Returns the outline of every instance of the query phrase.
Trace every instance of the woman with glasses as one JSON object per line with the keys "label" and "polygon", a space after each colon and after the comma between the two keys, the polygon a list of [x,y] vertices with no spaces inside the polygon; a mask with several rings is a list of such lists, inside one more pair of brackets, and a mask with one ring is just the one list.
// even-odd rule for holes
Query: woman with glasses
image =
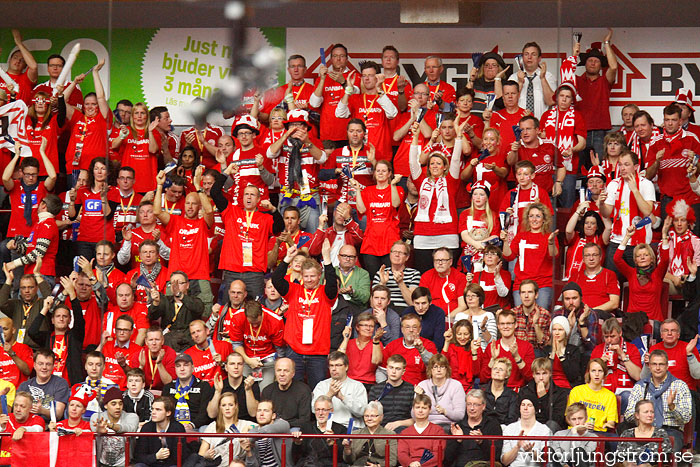
{"label": "woman with glasses", "polygon": [[[385,456],[387,440],[379,438],[372,439],[356,439],[343,441],[343,460],[348,463],[354,466],[371,467],[381,467],[387,464]],[[363,418],[365,427],[353,434],[368,434],[375,435],[396,434],[392,431],[387,429],[381,425],[383,418],[383,405],[378,401],[372,401],[365,407]],[[389,465],[393,466],[397,465],[397,440],[389,440],[390,449]]]}
{"label": "woman with glasses", "polygon": [[[577,272],[585,268],[583,257],[583,247],[588,243],[594,243],[599,245],[603,252],[610,240],[611,225],[606,225],[598,212],[587,210],[590,204],[589,200],[579,205],[567,223],[565,232],[568,249],[566,255],[566,264],[564,281],[576,275]],[[604,263],[604,257],[600,259]]]}
{"label": "woman with glasses", "polygon": [[416,388],[416,393],[425,394],[430,398],[432,407],[428,417],[429,421],[440,426],[449,433],[451,424],[461,421],[464,417],[466,409],[466,395],[461,383],[452,377],[452,370],[446,356],[442,354],[435,354],[429,361],[426,367],[426,373],[429,377],[418,384]]}
{"label": "woman with glasses", "polygon": [[470,73],[469,79],[467,83],[467,89],[473,89],[475,93],[473,113],[481,118],[486,108],[486,103],[489,99],[488,95],[493,95],[493,99],[498,99],[494,106],[494,110],[498,110],[503,109],[501,80],[505,76],[508,69],[502,57],[497,52],[488,52],[480,57],[476,62]]}
{"label": "woman with glasses", "polygon": [[383,357],[383,347],[381,341],[381,337],[384,331],[380,326],[375,334],[377,321],[371,312],[363,312],[356,317],[355,322],[355,329],[358,336],[354,339],[350,339],[352,332],[351,326],[347,326],[343,332],[343,341],[337,350],[346,354],[350,363],[347,376],[352,379],[363,383],[368,392],[372,385],[376,383],[375,372],[379,364],[381,364]]}
{"label": "woman with glasses", "polygon": [[507,239],[507,230],[501,230],[501,238],[504,242],[503,248],[504,258],[509,261],[516,261],[513,268],[515,275],[515,280],[513,284],[513,296],[515,306],[520,306],[522,302],[518,291],[522,281],[526,279],[534,280],[539,286],[539,293],[537,299],[537,305],[549,309],[553,296],[553,275],[554,259],[558,253],[557,230],[550,233],[552,225],[552,217],[548,208],[540,202],[529,204],[525,211],[521,231],[517,233],[511,243]]}
{"label": "woman with glasses", "polygon": [[479,284],[471,283],[465,289],[463,296],[463,300],[466,310],[460,312],[455,315],[454,320],[457,321],[467,319],[472,322],[474,329],[474,337],[480,342],[480,346],[482,350],[497,336],[497,328],[495,316],[492,312],[483,310],[483,306],[485,297],[485,292]]}

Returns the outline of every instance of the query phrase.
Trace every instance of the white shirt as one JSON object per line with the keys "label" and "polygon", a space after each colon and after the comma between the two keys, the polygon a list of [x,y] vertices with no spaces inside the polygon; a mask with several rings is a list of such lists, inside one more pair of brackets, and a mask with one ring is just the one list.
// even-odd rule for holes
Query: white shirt
{"label": "white shirt", "polygon": [[[534,109],[533,116],[540,119],[542,115],[549,107],[545,104],[540,75],[541,71],[537,69],[534,74],[535,78],[532,80],[534,100]],[[525,77],[520,94],[518,104],[521,108],[526,109],[527,95],[527,90],[529,86],[529,80]],[[554,77],[548,70],[545,75],[545,78],[552,90],[556,90],[556,82]],[[508,79],[518,82],[517,73],[513,73]],[[528,73],[525,71],[526,77]]]}
{"label": "white shirt", "polygon": [[[364,410],[367,403],[367,393],[363,384],[347,377],[342,383],[340,391],[344,397],[343,401],[336,397],[332,398],[333,404],[332,421],[347,427],[351,417],[355,419],[353,426],[356,428],[364,428],[363,418]],[[320,396],[328,393],[332,379],[329,378],[318,383],[313,391],[311,405],[312,412],[316,399]]]}

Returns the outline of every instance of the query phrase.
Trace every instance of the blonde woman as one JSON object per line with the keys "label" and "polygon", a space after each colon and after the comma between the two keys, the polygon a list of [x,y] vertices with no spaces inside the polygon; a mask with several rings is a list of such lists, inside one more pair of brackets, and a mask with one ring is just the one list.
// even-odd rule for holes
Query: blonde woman
{"label": "blonde woman", "polygon": [[471,178],[473,183],[482,182],[489,188],[489,203],[491,210],[496,211],[499,209],[501,201],[506,195],[508,191],[507,185],[505,179],[508,173],[508,167],[506,162],[506,158],[509,148],[501,146],[501,135],[498,130],[494,128],[488,128],[484,130],[482,137],[482,153],[477,157],[473,157],[462,171],[461,176],[461,180],[467,180]]}
{"label": "blonde woman", "polygon": [[[246,433],[257,424],[252,422],[238,419],[239,408],[237,400],[237,396],[230,392],[222,393],[218,406],[218,414],[216,420],[208,425],[204,432],[207,433]],[[240,445],[238,438],[224,438],[208,437],[203,439],[198,454],[201,457],[210,461],[218,461],[221,467],[228,466],[229,460],[229,450],[232,450],[234,459],[243,459],[245,454]]]}

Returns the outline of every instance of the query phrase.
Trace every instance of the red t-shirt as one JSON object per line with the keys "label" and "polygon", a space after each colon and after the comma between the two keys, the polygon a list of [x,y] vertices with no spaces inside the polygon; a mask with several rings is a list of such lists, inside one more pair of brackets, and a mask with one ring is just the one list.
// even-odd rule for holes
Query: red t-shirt
{"label": "red t-shirt", "polygon": [[52,164],[56,172],[59,172],[58,140],[59,128],[55,116],[42,128],[43,117],[37,117],[37,121],[36,125],[32,125],[31,119],[27,116],[26,123],[26,130],[27,142],[31,150],[32,154],[39,162],[40,167],[39,172],[39,176],[46,176],[47,172],[41,156],[40,149],[42,142],[42,137],[46,138],[47,142],[47,146],[45,150],[47,157]]}
{"label": "red t-shirt", "polygon": [[[192,144],[199,153],[201,157],[201,163],[208,169],[213,168],[218,164],[216,161],[215,156],[209,153],[204,144],[199,138],[195,136],[195,142]],[[217,146],[219,138],[225,134],[223,129],[219,126],[208,124],[204,132],[204,140],[215,147]],[[184,130],[183,130],[180,136],[180,143],[179,147],[181,151],[186,147],[190,145],[186,140],[186,136],[192,133],[196,134],[194,126]]]}
{"label": "red t-shirt", "polygon": [[[36,84],[36,81],[32,81],[28,76],[28,67],[24,72],[17,74],[7,71],[8,76],[16,82],[19,88],[19,92],[16,99],[21,99],[29,107],[32,103],[33,89]],[[0,80],[0,89],[6,90],[8,97],[10,96],[7,85],[4,80]]]}
{"label": "red t-shirt", "polygon": [[114,382],[119,386],[121,390],[125,390],[126,386],[127,378],[123,368],[118,364],[118,356],[124,356],[127,366],[135,354],[138,358],[139,351],[143,348],[131,341],[127,347],[119,347],[115,345],[116,340],[111,340],[106,342],[102,349],[102,352],[105,358],[105,365],[103,377]]}
{"label": "red t-shirt", "polygon": [[575,232],[570,242],[568,242],[566,254],[566,265],[564,278],[565,280],[571,277],[577,272],[585,269],[585,265],[583,259],[583,247],[588,243],[595,243],[599,245],[602,252],[601,263],[604,263],[605,257],[606,246],[601,236],[597,235],[589,236],[581,239],[579,232]]}
{"label": "red t-shirt", "polygon": [[[659,349],[665,351],[668,356],[668,369],[671,374],[677,378],[685,382],[691,390],[695,390],[698,386],[698,380],[696,380],[691,376],[688,364],[686,349],[687,343],[679,340],[673,348],[667,348],[662,341],[656,344],[649,349],[649,352]],[[700,356],[697,349],[693,348],[693,353],[696,359],[700,361]]]}
{"label": "red t-shirt", "polygon": [[[508,296],[502,297],[498,295],[495,283],[495,277],[494,273],[489,272],[485,269],[474,274],[474,282],[479,284],[482,288],[485,294],[485,297],[483,307],[484,308],[497,304],[503,309],[510,308],[510,300]],[[509,272],[503,269],[502,268],[499,274],[505,286],[508,290],[511,290],[511,276]]]}
{"label": "red t-shirt", "polygon": [[440,277],[436,270],[433,268],[424,273],[421,278],[419,286],[426,287],[430,290],[432,298],[432,304],[442,309],[447,314],[458,307],[458,298],[462,296],[466,287],[466,276],[454,268],[451,268],[447,277]]}
{"label": "red t-shirt", "polygon": [[[522,231],[517,233],[510,245],[511,245],[511,256],[504,255],[504,259],[511,261],[517,259],[514,266],[515,274],[515,280],[513,284],[513,289],[518,291],[521,282],[526,279],[531,279],[536,281],[540,288],[552,286],[553,261],[549,254],[548,243],[549,233],[538,233],[526,231]],[[556,246],[559,242],[555,239]]]}
{"label": "red t-shirt", "polygon": [[[130,368],[140,368],[139,362],[141,353],[145,353],[145,363],[142,368],[146,377],[146,387],[150,389],[162,390],[164,385],[160,377],[156,362],[158,358],[151,357],[149,348],[145,347],[140,351],[133,353],[129,361]],[[170,347],[164,345],[163,349],[165,352],[162,363],[168,373],[172,378],[176,378],[175,365],[176,352]]]}
{"label": "red t-shirt", "polygon": [[[71,135],[68,147],[66,151],[66,172],[70,173],[77,168],[88,170],[92,160],[97,157],[107,157],[108,152],[107,150],[108,146],[107,135],[111,128],[113,114],[109,111],[107,118],[103,117],[100,111],[93,117],[86,117],[81,111],[75,110],[70,121]],[[80,150],[80,156],[79,163],[77,167],[73,165],[74,155],[79,148]]]}
{"label": "red t-shirt", "polygon": [[375,372],[378,365],[371,363],[374,344],[371,340],[367,342],[364,348],[360,350],[357,344],[357,339],[351,339],[348,343],[346,353],[350,364],[347,373],[347,377],[365,384],[376,384]]}
{"label": "red t-shirt", "polygon": [[[218,374],[226,379],[226,372],[214,360],[209,347],[201,350],[195,345],[185,350],[185,353],[192,357],[194,368],[194,375],[199,379],[208,383],[213,387],[215,376]],[[228,356],[233,350],[231,344],[225,341],[213,340],[214,349],[221,357],[222,362],[226,362]]]}
{"label": "red t-shirt", "polygon": [[78,190],[75,201],[76,209],[80,206],[80,229],[76,240],[95,243],[103,239],[115,242],[115,233],[112,221],[105,218],[103,211],[101,192],[95,192],[90,188],[86,186]]}
{"label": "red t-shirt", "polygon": [[135,328],[132,334],[131,342],[134,342],[137,336],[138,331],[142,329],[147,329],[150,325],[148,318],[148,311],[146,305],[142,303],[135,302],[130,310],[123,311],[113,303],[108,303],[108,311],[105,313],[103,321],[103,331],[108,331],[111,338],[114,337],[116,332],[115,330],[117,321],[119,317],[125,314],[131,317],[134,321]]}
{"label": "red t-shirt", "polygon": [[[457,207],[455,202],[458,189],[460,184],[460,180],[454,178],[448,173],[446,176],[448,193],[450,202],[449,206],[451,218],[451,222],[437,224],[433,222],[434,215],[437,208],[437,193],[433,193],[428,208],[429,217],[430,221],[414,221],[414,234],[427,236],[457,234],[458,224]],[[426,173],[426,168],[423,168],[421,175],[413,180],[420,197],[421,187],[427,180]],[[421,201],[419,197],[419,210]]]}
{"label": "red t-shirt", "polygon": [[[4,347],[0,347],[0,379],[10,382],[17,388],[18,388],[20,384],[28,379],[19,369],[13,359],[7,353],[4,349]],[[18,357],[28,365],[30,373],[33,369],[34,364],[33,359],[33,352],[31,348],[25,344],[15,342],[12,347],[12,351],[16,353]]]}
{"label": "red t-shirt", "polygon": [[[261,102],[261,112],[269,114],[273,109],[281,103],[284,98],[288,88],[289,83],[270,89],[264,93]],[[309,98],[314,91],[314,86],[304,81],[303,83],[297,85],[293,83],[291,91],[294,98],[296,108],[307,108],[309,104]]]}
{"label": "red t-shirt", "polygon": [[612,86],[606,78],[605,73],[607,69],[602,69],[602,75],[594,80],[590,80],[585,73],[576,77],[576,89],[582,101],[576,102],[576,107],[583,115],[585,122],[587,123],[586,130],[608,130],[612,128],[609,109],[610,105],[610,97]]}
{"label": "red t-shirt", "polygon": [[128,166],[134,169],[136,173],[135,180],[133,188],[136,192],[143,193],[154,190],[156,186],[155,178],[158,168],[156,155],[149,152],[149,138],[146,134],[146,129],[136,129],[136,136],[130,131],[129,135],[122,143],[120,147],[121,161],[122,167]]}
{"label": "red t-shirt", "polygon": [[[347,140],[347,120],[339,118],[335,116],[335,110],[338,104],[344,95],[344,87],[328,76],[326,76],[322,93],[323,101],[319,109],[321,114],[320,125],[320,132],[321,140],[329,140],[338,141]],[[360,89],[360,77],[355,72],[352,84]],[[351,72],[349,69],[343,72],[343,75],[346,80]],[[313,86],[314,90],[319,84],[318,77]]]}
{"label": "red t-shirt", "polygon": [[[379,190],[375,184],[362,190],[361,194],[363,202],[366,208],[367,223],[361,249],[362,254],[381,256],[389,254],[392,244],[400,240],[399,221],[399,209],[392,206],[391,186]],[[402,188],[397,186],[397,190],[402,204],[404,200],[404,192]]]}
{"label": "red t-shirt", "polygon": [[265,272],[267,268],[268,239],[273,236],[273,219],[271,215],[255,211],[248,221],[250,214],[237,206],[229,205],[222,214],[222,219],[224,223],[226,232],[224,236],[221,255],[219,262],[219,269],[240,272]]}
{"label": "red t-shirt", "polygon": [[[155,282],[156,286],[160,292],[165,294],[166,290],[166,286],[169,279],[167,271],[167,267],[163,265],[160,272],[156,278]],[[135,297],[135,302],[143,304],[147,304],[148,298],[148,290],[142,285],[137,283],[136,288],[134,293]],[[137,266],[136,268],[130,271],[125,275],[124,282],[130,283],[135,275],[138,278],[141,274],[140,267]]]}
{"label": "red t-shirt", "polygon": [[[516,342],[519,356],[525,363],[524,369],[520,369],[515,362],[515,359],[510,351],[504,348],[501,339],[497,341],[499,352],[499,358],[507,358],[511,361],[512,369],[510,377],[507,384],[509,388],[519,389],[532,379],[532,372],[531,365],[535,358],[534,350],[531,344],[527,341],[516,339]],[[491,370],[486,363],[481,368],[481,374],[480,378],[482,382],[486,382],[491,379]],[[490,361],[492,355],[491,350],[491,345],[487,345],[484,353],[482,362],[486,362]]]}
{"label": "red t-shirt", "polygon": [[[538,139],[538,146],[533,148],[528,148],[521,145],[518,151],[518,160],[528,160],[535,165],[535,178],[534,182],[543,190],[547,193],[551,192],[553,186],[554,180],[553,176],[555,171],[554,158],[555,160],[555,148],[553,144]],[[558,168],[563,166],[559,160]]]}
{"label": "red t-shirt", "polygon": [[[303,246],[307,246],[307,247],[313,236],[312,234],[298,230],[295,234],[290,237],[291,242],[297,245],[298,248],[302,248]],[[288,247],[287,242],[281,242],[278,248],[278,256],[277,265],[283,260],[286,255]],[[272,250],[275,246],[276,237],[270,237],[268,241],[267,251]]]}
{"label": "red t-shirt", "polygon": [[32,221],[31,225],[27,225],[26,219],[24,217],[24,211],[26,195],[22,185],[21,180],[13,180],[13,187],[9,192],[11,211],[10,220],[7,233],[8,238],[20,235],[24,237],[28,237],[34,225],[38,222],[38,205],[48,193],[44,182],[39,182],[36,188],[32,192],[31,196],[32,212]]}
{"label": "red t-shirt", "polygon": [[[606,350],[606,344],[602,343],[596,346],[591,355],[591,359],[597,358],[601,358],[607,363],[608,371],[604,384],[604,387],[616,393],[618,389],[622,389],[631,390],[636,382],[630,376],[624,364],[620,362],[617,351]],[[620,344],[624,345],[623,351],[629,358],[631,362],[641,368],[642,364],[640,353],[636,346],[630,343]]]}
{"label": "red t-shirt", "polygon": [[[313,291],[306,290],[302,285],[291,282],[288,293],[283,297],[289,302],[289,307],[285,315],[286,321],[284,333],[284,339],[291,349],[299,355],[328,355],[330,351],[331,310],[338,298],[328,299],[325,292],[325,285],[321,285]],[[312,325],[303,324],[308,320],[312,320]],[[309,330],[306,336],[303,331],[306,326]]]}
{"label": "red t-shirt", "polygon": [[[577,143],[579,135],[586,140],[587,135],[586,126],[586,122],[578,108],[575,109],[571,108],[566,111],[559,111],[556,106],[544,112],[540,120],[540,129],[546,134],[546,138],[552,143],[558,147],[560,152],[573,148]],[[574,152],[571,160],[572,170],[567,169],[567,174],[578,173],[579,157],[578,152]]]}
{"label": "red t-shirt", "polygon": [[680,130],[676,134],[669,136],[665,134],[649,147],[646,160],[649,164],[655,161],[658,151],[665,150],[658,169],[658,186],[661,194],[675,198],[684,197],[690,205],[700,202],[700,198],[692,190],[686,176],[688,166],[690,162],[684,152],[691,151],[700,155],[700,142],[695,135],[685,130]]}
{"label": "red t-shirt", "polygon": [[511,149],[500,144],[498,153],[490,155],[482,160],[473,168],[472,177],[472,182],[484,181],[490,189],[489,198],[489,205],[492,211],[497,212],[501,201],[508,191],[505,179],[500,177],[491,169],[487,169],[484,164],[495,164],[495,166],[503,168],[507,166],[506,161],[507,152]]}
{"label": "red t-shirt", "polygon": [[[49,245],[47,250],[42,259],[42,263],[40,273],[46,276],[56,276],[55,266],[58,249],[59,239],[59,232],[54,218],[50,217],[38,223],[31,232],[28,238],[28,244],[27,253],[31,253],[36,247],[38,239],[43,238],[49,240]],[[35,264],[30,264],[25,269],[25,273],[30,274],[34,273]]]}
{"label": "red t-shirt", "polygon": [[[393,168],[395,174],[400,174],[406,177],[410,177],[409,156],[409,152],[413,139],[413,135],[410,129],[398,143],[398,148],[396,153],[393,158]],[[391,122],[395,122],[394,127],[398,129],[404,126],[411,118],[410,112],[402,112]],[[426,141],[422,134],[419,134],[419,140],[418,142],[422,147]]]}
{"label": "red t-shirt", "polygon": [[213,330],[213,334],[212,335],[215,340],[220,340],[231,343],[233,342],[228,335],[230,329],[233,315],[242,310],[245,308],[235,309],[226,304],[220,311],[219,318]]}
{"label": "red t-shirt", "polygon": [[525,211],[529,205],[535,202],[540,202],[549,208],[550,214],[554,212],[547,192],[542,189],[538,185],[533,183],[529,189],[521,189],[517,187],[509,191],[503,199],[499,208],[499,212],[505,212],[507,208],[512,207],[516,216],[517,226],[517,230],[521,230]]}
{"label": "red t-shirt", "polygon": [[256,357],[263,359],[275,353],[275,347],[282,347],[284,344],[284,322],[282,317],[271,311],[263,310],[262,320],[260,325],[254,330],[247,319],[243,310],[241,310],[232,315],[228,328],[228,334],[232,342],[242,342],[246,355],[251,358]]}
{"label": "red t-shirt", "polygon": [[231,193],[234,205],[242,205],[244,189],[249,185],[258,186],[262,200],[269,200],[268,186],[262,180],[256,161],[256,155],[261,154],[264,158],[265,154],[259,147],[255,146],[249,150],[236,149],[232,155],[226,160],[229,164],[233,162],[239,168],[232,176],[234,183],[231,189]]}
{"label": "red t-shirt", "polygon": [[433,100],[436,92],[442,91],[442,101],[448,103],[455,102],[456,92],[454,87],[445,81],[439,80],[437,85],[431,85],[427,80],[425,83],[429,88],[430,93],[429,100]]}
{"label": "red t-shirt", "polygon": [[392,156],[392,132],[389,123],[391,119],[387,115],[385,111],[380,104],[378,95],[354,94],[349,97],[348,106],[350,113],[350,118],[358,118],[364,121],[366,126],[366,135],[367,141],[376,147],[376,160],[390,160]]}
{"label": "red t-shirt", "polygon": [[177,215],[171,215],[169,224],[167,226],[167,231],[171,240],[171,252],[169,264],[169,275],[176,271],[183,271],[190,280],[209,280],[209,256],[207,239],[209,228],[203,218],[191,219]]}
{"label": "red t-shirt", "polygon": [[[85,337],[83,343],[83,349],[87,348],[90,344],[96,346],[100,344],[102,331],[102,313],[94,296],[84,302],[80,301],[82,311],[85,321]],[[70,308],[71,304],[67,298],[66,305]],[[71,319],[70,327],[72,328],[73,324],[73,319]]]}
{"label": "red t-shirt", "polygon": [[505,108],[499,111],[493,113],[490,122],[490,127],[498,130],[500,134],[500,143],[501,147],[507,147],[510,151],[510,146],[515,140],[515,134],[513,130],[513,126],[517,126],[521,118],[527,114],[527,110],[518,107],[515,113],[509,113]]}
{"label": "red t-shirt", "polygon": [[620,295],[620,289],[616,274],[611,270],[604,268],[595,276],[589,278],[585,272],[585,266],[578,271],[575,271],[570,278],[571,281],[576,283],[581,287],[583,300],[590,307],[594,309],[610,300],[609,295]]}
{"label": "red t-shirt", "polygon": [[[415,347],[407,348],[404,344],[404,338],[398,338],[389,343],[383,350],[383,358],[382,367],[386,369],[388,357],[397,354],[401,355],[405,358],[407,363],[404,375],[403,380],[413,385],[416,385],[426,378],[426,367],[422,360],[419,352]],[[420,337],[424,347],[429,352],[433,354],[437,354],[437,349],[434,343],[426,338]]]}

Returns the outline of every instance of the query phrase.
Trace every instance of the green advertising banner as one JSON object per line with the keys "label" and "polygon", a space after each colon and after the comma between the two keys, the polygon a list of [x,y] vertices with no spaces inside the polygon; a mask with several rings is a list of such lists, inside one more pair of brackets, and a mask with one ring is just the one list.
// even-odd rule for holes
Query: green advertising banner
{"label": "green advertising banner", "polygon": [[[167,106],[175,125],[187,125],[192,122],[185,108],[196,97],[208,98],[224,79],[228,77],[231,52],[228,30],[224,28],[200,28],[186,29],[164,28],[160,29],[116,29],[111,31],[111,43],[107,29],[26,29],[21,31],[24,42],[39,64],[39,84],[48,80],[46,61],[51,54],[60,54],[66,59],[75,43],[80,43],[81,51],[72,69],[72,78],[88,70],[100,60],[105,59],[106,63],[100,74],[111,106],[121,99],[128,99],[135,103],[144,102],[150,107],[161,105]],[[247,50],[252,52],[263,46],[269,45],[285,49],[285,28],[249,28]],[[16,48],[10,35],[5,35],[0,42],[0,61],[6,64],[10,55]],[[88,76],[81,86],[84,94],[95,89],[92,78]],[[281,63],[279,76],[270,77],[271,87],[279,80],[284,81],[284,64]]]}

